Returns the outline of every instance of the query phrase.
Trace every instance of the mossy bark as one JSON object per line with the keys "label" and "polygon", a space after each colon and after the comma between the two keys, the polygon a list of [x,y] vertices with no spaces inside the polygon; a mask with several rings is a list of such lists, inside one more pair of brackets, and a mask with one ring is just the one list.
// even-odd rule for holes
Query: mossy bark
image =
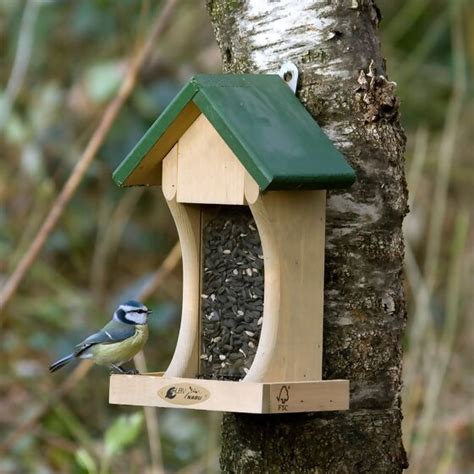
{"label": "mossy bark", "polygon": [[402,351],[401,342],[406,316],[402,276],[403,251],[402,220],[407,211],[407,196],[403,167],[405,137],[399,122],[399,104],[395,94],[395,84],[388,80],[378,40],[376,36],[380,14],[373,0],[304,1],[282,0],[214,0],[207,3],[226,72],[276,72],[285,61],[293,61],[300,73],[297,92],[299,98],[357,171],[357,182],[348,190],[330,191],[328,199],[325,284],[324,378],[348,378],[351,382],[351,408],[348,412],[262,416],[226,414],[223,423],[221,466],[224,472],[259,472],[398,473],[406,467],[407,461],[401,438],[401,411],[400,400]]}

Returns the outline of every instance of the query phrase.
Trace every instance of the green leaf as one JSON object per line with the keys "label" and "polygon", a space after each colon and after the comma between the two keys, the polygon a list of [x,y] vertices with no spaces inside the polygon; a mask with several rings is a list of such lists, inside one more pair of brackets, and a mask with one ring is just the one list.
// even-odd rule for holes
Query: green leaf
{"label": "green leaf", "polygon": [[140,434],[143,424],[143,412],[138,412],[129,416],[120,416],[108,429],[105,435],[105,452],[108,457],[118,454],[126,447],[134,442]]}
{"label": "green leaf", "polygon": [[75,454],[75,459],[78,465],[82,468],[86,470],[88,474],[97,474],[98,470],[96,463],[90,454],[83,448],[79,448]]}

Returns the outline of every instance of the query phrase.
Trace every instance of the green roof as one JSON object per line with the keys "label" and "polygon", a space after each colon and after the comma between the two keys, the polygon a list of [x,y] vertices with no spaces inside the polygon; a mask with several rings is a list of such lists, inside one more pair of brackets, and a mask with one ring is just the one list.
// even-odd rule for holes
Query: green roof
{"label": "green roof", "polygon": [[236,74],[220,75],[198,75],[191,79],[168,106],[115,171],[113,177],[118,185],[141,184],[132,180],[134,172],[152,169],[157,166],[200,113],[204,114],[262,190],[307,189],[322,189],[346,187],[354,183],[355,175],[353,170],[285,83],[278,75]]}

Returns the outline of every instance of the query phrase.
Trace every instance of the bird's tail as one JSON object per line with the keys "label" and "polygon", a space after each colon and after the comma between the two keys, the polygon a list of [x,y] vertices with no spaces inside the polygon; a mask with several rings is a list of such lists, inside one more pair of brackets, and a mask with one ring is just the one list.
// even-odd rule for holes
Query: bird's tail
{"label": "bird's tail", "polygon": [[57,370],[58,370],[70,362],[75,356],[76,355],[72,354],[72,353],[58,360],[52,364],[50,365],[49,370],[51,373]]}

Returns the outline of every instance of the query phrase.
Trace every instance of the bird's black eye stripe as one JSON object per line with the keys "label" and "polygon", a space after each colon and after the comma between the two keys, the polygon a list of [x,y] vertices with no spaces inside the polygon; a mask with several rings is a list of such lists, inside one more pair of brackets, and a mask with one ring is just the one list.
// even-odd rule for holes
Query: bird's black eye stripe
{"label": "bird's black eye stripe", "polygon": [[138,313],[140,314],[147,313],[147,311],[143,309],[134,309],[130,310],[126,313]]}

